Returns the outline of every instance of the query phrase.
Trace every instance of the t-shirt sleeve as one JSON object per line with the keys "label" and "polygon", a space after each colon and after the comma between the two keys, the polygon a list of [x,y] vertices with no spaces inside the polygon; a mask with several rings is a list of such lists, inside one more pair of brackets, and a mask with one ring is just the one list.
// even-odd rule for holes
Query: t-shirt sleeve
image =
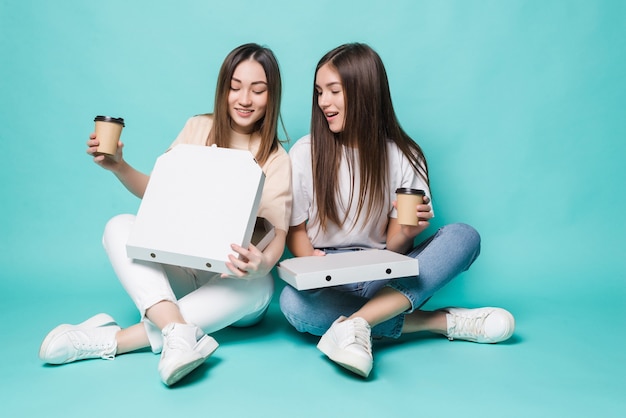
{"label": "t-shirt sleeve", "polygon": [[[398,187],[407,188],[421,189],[425,191],[426,196],[431,197],[430,191],[428,185],[414,169],[405,155],[398,150],[397,149],[398,154],[400,173],[399,172],[401,178]],[[397,210],[393,207],[389,215],[391,218],[397,218]],[[393,198],[395,201],[396,197],[394,194]],[[434,209],[433,214],[434,216]]]}
{"label": "t-shirt sleeve", "polygon": [[305,139],[297,142],[291,149],[289,153],[292,165],[293,206],[291,215],[290,226],[296,226],[308,220],[312,201],[312,190],[310,186],[312,183],[312,172],[310,152],[310,142]]}

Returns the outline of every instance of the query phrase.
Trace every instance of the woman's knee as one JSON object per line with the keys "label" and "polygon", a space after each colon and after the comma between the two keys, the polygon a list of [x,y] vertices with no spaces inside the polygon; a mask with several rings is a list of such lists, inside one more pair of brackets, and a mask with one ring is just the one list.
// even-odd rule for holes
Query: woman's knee
{"label": "woman's knee", "polygon": [[481,237],[477,230],[468,224],[461,223],[457,223],[446,226],[447,232],[453,235],[457,247],[462,252],[458,255],[464,258],[463,259],[467,260],[467,267],[464,269],[467,270],[480,254],[481,248]]}
{"label": "woman's knee", "polygon": [[306,313],[311,311],[311,307],[307,304],[306,292],[301,292],[288,285],[286,285],[281,292],[279,298],[279,306],[283,314],[288,321],[290,323],[300,331],[303,331],[299,325],[299,322],[303,319],[307,317]]}
{"label": "woman's knee", "polygon": [[252,292],[253,298],[256,302],[250,304],[255,306],[254,314],[255,313],[265,312],[271,301],[273,297],[274,291],[274,280],[272,275],[270,274],[260,278],[253,279],[252,284],[254,284],[254,288]]}
{"label": "woman's knee", "polygon": [[231,326],[239,328],[250,327],[256,325],[262,321],[266,314],[269,307],[269,302],[264,308],[260,310],[247,315],[232,324]]}
{"label": "woman's knee", "polygon": [[297,309],[294,308],[300,304],[296,301],[299,299],[299,292],[292,287],[287,284],[282,290],[279,297],[279,306],[284,315],[288,315],[292,313]]}
{"label": "woman's knee", "polygon": [[481,239],[480,235],[475,228],[467,224],[463,223],[454,223],[456,224],[451,224],[444,227],[448,233],[452,233],[456,236],[458,240],[465,243],[467,247],[480,249]]}
{"label": "woman's knee", "polygon": [[119,239],[123,239],[125,243],[135,220],[135,215],[129,214],[120,214],[122,215],[117,215],[110,219],[105,226],[103,236],[103,243],[106,248],[107,244]]}

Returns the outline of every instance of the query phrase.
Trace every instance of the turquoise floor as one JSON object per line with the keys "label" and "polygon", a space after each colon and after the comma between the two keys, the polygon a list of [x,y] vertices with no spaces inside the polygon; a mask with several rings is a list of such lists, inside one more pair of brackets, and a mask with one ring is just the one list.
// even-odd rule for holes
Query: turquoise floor
{"label": "turquoise floor", "polygon": [[[6,325],[1,354],[4,361],[0,378],[3,417],[60,416],[64,417],[193,416],[222,417],[372,417],[377,416],[418,417],[626,417],[624,338],[625,322],[623,312],[624,289],[605,289],[584,299],[575,297],[576,289],[557,295],[534,296],[497,290],[481,297],[486,304],[498,303],[512,310],[517,320],[517,332],[509,342],[497,345],[481,345],[428,335],[416,335],[397,342],[384,341],[375,344],[375,369],[367,381],[353,376],[326,360],[315,348],[316,338],[296,333],[288,326],[274,301],[263,323],[251,329],[227,329],[213,335],[222,344],[209,361],[176,387],[167,388],[160,382],[157,371],[158,357],[148,351],[120,356],[113,361],[93,360],[60,366],[45,366],[36,358],[40,341],[49,329],[61,322],[78,322],[101,310],[110,313],[124,326],[136,321],[136,312],[124,292],[108,271],[90,277],[92,289],[82,292],[70,278],[67,288],[52,288],[30,286],[26,277],[19,286],[3,289],[0,316]],[[430,302],[431,307],[459,303],[472,306],[468,299],[477,299],[468,277],[463,276]]]}

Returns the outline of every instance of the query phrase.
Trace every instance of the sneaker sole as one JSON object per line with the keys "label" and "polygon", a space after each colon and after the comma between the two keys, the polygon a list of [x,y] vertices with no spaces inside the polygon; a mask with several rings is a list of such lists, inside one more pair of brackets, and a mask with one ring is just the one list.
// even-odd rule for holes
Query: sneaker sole
{"label": "sneaker sole", "polygon": [[206,360],[219,346],[218,342],[212,337],[208,335],[204,335],[198,342],[196,345],[196,349],[202,356]]}
{"label": "sneaker sole", "polygon": [[324,334],[320,340],[317,346],[318,349],[334,362],[346,369],[356,374],[366,378],[368,377],[373,366],[372,362],[371,362],[366,359],[357,359],[353,356],[348,355],[335,344]]}
{"label": "sneaker sole", "polygon": [[195,348],[201,357],[191,362],[182,365],[168,373],[168,377],[162,380],[168,386],[175,384],[205,362],[208,358],[219,346],[216,340],[206,334],[198,343]]}
{"label": "sneaker sole", "polygon": [[[39,353],[39,357],[42,361],[46,361],[46,352],[49,344],[57,337],[65,332],[79,327],[94,328],[109,325],[117,325],[116,321],[109,315],[104,313],[100,313],[92,317],[81,323],[75,325],[69,324],[62,324],[50,331],[44,339],[40,347]],[[48,363],[51,364],[64,364],[62,363]]]}

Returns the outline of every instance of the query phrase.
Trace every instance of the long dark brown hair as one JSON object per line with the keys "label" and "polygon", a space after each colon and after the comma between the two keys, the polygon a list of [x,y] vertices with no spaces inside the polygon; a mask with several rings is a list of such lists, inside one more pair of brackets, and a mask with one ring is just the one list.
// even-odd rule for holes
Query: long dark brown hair
{"label": "long dark brown hair", "polygon": [[231,128],[231,120],[228,110],[228,97],[232,79],[235,69],[241,62],[251,59],[259,63],[263,68],[267,79],[268,93],[268,102],[265,115],[259,120],[254,128],[261,136],[261,145],[255,157],[258,163],[262,165],[279,145],[280,141],[277,135],[277,129],[280,112],[281,95],[282,89],[280,72],[277,60],[273,53],[270,49],[254,43],[249,43],[240,46],[231,51],[225,59],[220,69],[218,77],[215,97],[213,126],[209,135],[208,144],[215,144],[221,147],[229,147]]}
{"label": "long dark brown hair", "polygon": [[[361,43],[350,43],[338,47],[329,52],[318,62],[315,75],[323,65],[328,65],[338,73],[341,79],[345,109],[344,131],[335,134],[330,130],[324,114],[320,108],[314,86],[311,127],[314,194],[318,208],[319,223],[324,231],[328,221],[343,227],[349,208],[357,198],[357,217],[362,217],[364,208],[366,220],[382,213],[388,203],[389,175],[387,141],[393,141],[407,158],[418,175],[428,184],[428,170],[425,157],[420,146],[407,135],[398,122],[392,103],[386,71],[379,55],[369,46]],[[338,173],[341,159],[345,156],[352,174],[352,191],[348,208],[343,215],[339,213],[337,205],[339,190]],[[358,194],[354,193],[356,169],[360,179]],[[359,153],[351,153],[349,149],[356,149]]]}

